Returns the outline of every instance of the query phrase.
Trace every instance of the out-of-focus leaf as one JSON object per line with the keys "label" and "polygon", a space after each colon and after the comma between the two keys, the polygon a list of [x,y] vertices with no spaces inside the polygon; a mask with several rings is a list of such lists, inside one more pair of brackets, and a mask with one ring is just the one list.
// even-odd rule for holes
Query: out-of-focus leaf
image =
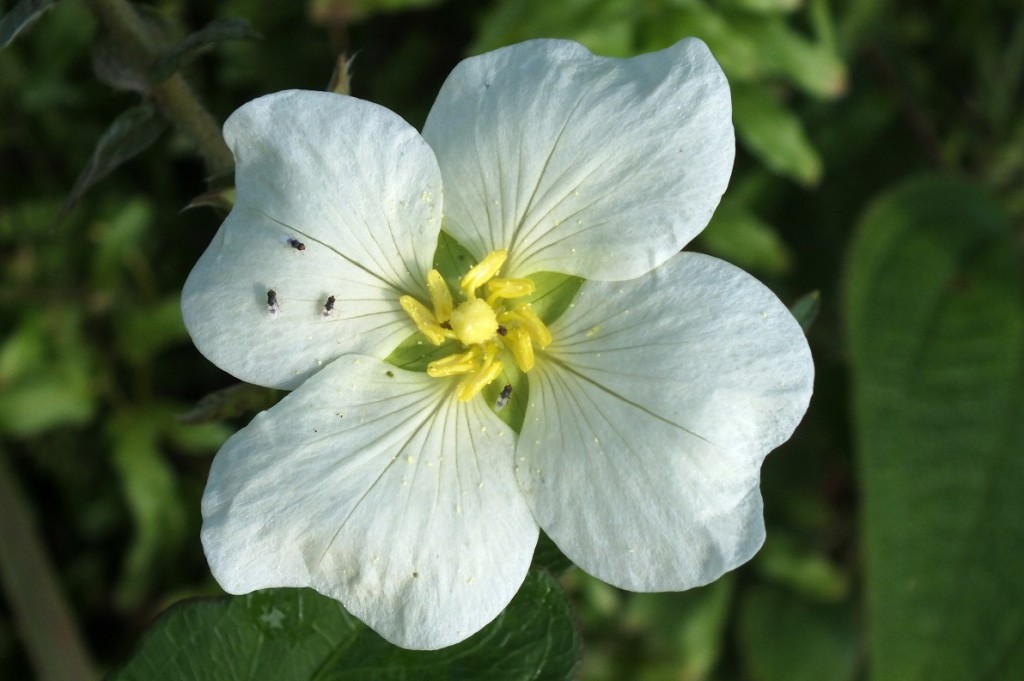
{"label": "out-of-focus leaf", "polygon": [[92,227],[91,234],[97,246],[92,250],[92,261],[91,276],[95,287],[109,293],[116,291],[120,288],[127,272],[133,269],[132,265],[144,259],[143,254],[145,244],[152,234],[153,210],[152,204],[143,199],[138,198],[123,202],[108,219],[98,222]]}
{"label": "out-of-focus leaf", "polygon": [[155,63],[150,72],[150,79],[156,83],[166,79],[204,53],[210,51],[223,42],[234,40],[254,40],[262,37],[246,20],[240,18],[220,18],[211,22],[201,29],[191,34]]}
{"label": "out-of-focus leaf", "polygon": [[186,602],[173,607],[150,630],[129,663],[111,677],[111,681],[219,681],[226,678],[255,678],[279,681],[304,681],[335,679],[353,681],[484,679],[491,681],[561,681],[573,678],[580,659],[580,641],[566,596],[554,578],[542,571],[530,573],[518,595],[495,621],[462,643],[436,651],[407,651],[391,645],[346,612],[338,602],[307,589],[270,589],[239,597]]}
{"label": "out-of-focus leaf", "polygon": [[763,162],[769,169],[807,186],[816,184],[821,177],[822,163],[815,149],[807,137],[800,119],[778,101],[769,89],[763,85],[744,83],[735,83],[732,88],[734,120],[739,138],[746,148]]}
{"label": "out-of-focus leaf", "polygon": [[43,371],[0,391],[0,432],[18,437],[29,437],[59,426],[78,425],[88,422],[92,417],[95,407],[94,396],[87,378],[74,371],[66,371],[62,367]]}
{"label": "out-of-focus leaf", "polygon": [[22,0],[0,18],[0,49],[7,47],[21,31],[27,28],[38,19],[44,13],[55,6],[59,0]]}
{"label": "out-of-focus leaf", "polygon": [[630,598],[623,623],[627,629],[641,635],[655,660],[662,660],[642,678],[679,679],[683,681],[696,681],[708,678],[721,656],[727,641],[726,630],[734,598],[735,580],[730,573],[711,584],[698,588],[676,593],[635,594]]}
{"label": "out-of-focus leaf", "polygon": [[777,583],[785,585],[805,597],[823,602],[837,602],[846,598],[850,591],[850,577],[824,556],[800,546],[781,532],[773,532],[768,537],[763,547],[755,559],[755,564],[763,576]]}
{"label": "out-of-focus leaf", "polygon": [[718,4],[724,7],[758,13],[769,14],[774,14],[778,13],[782,14],[792,12],[804,5],[804,0],[719,0]]}
{"label": "out-of-focus leaf", "polygon": [[704,40],[729,77],[733,87],[739,82],[759,82],[771,77],[783,77],[813,96],[831,100],[846,91],[847,73],[845,65],[832,46],[821,40],[815,41],[790,27],[784,15],[758,14],[736,10],[720,11],[702,2],[679,2],[671,10],[662,11],[648,27],[644,49],[656,49],[674,43],[680,36],[693,35]]}
{"label": "out-of-focus leaf", "polygon": [[820,291],[813,291],[806,294],[800,298],[791,306],[790,311],[800,324],[805,333],[810,329],[819,314],[821,303]]}
{"label": "out-of-focus leaf", "polygon": [[546,37],[571,39],[581,43],[593,52],[605,56],[627,57],[635,53],[635,30],[642,6],[630,0],[561,0],[557,2],[537,2],[533,0],[501,0],[484,16],[476,40],[470,48],[470,52],[476,54],[528,39]]}
{"label": "out-of-focus leaf", "polygon": [[880,197],[861,219],[849,262],[847,304],[852,361],[853,409],[863,492],[868,616],[874,680],[926,679],[930,681],[1017,679],[1024,668],[1024,523],[1024,312],[1021,267],[1007,216],[970,183],[954,179],[927,177],[904,184]]}
{"label": "out-of-focus leaf", "polygon": [[184,424],[199,424],[220,421],[267,409],[281,399],[283,391],[245,383],[239,383],[203,396],[190,411],[179,415],[178,420]]}
{"label": "out-of-focus leaf", "polygon": [[71,209],[89,188],[124,163],[139,154],[155,142],[168,124],[155,108],[147,103],[132,108],[121,114],[102,135],[96,146],[92,157],[76,181],[67,199],[64,210]]}
{"label": "out-of-focus leaf", "polygon": [[0,347],[0,433],[17,437],[30,437],[54,428],[84,424],[93,418],[97,402],[97,394],[95,358],[82,333],[81,311],[72,307],[62,307],[57,314],[41,309],[26,310],[18,325]]}
{"label": "out-of-focus leaf", "polygon": [[700,244],[710,253],[746,269],[776,275],[786,272],[791,262],[790,252],[773,227],[760,219],[746,208],[741,202],[730,198],[725,198],[717,209],[709,225],[700,235]]}
{"label": "out-of-focus leaf", "polygon": [[155,355],[188,337],[182,318],[180,307],[180,295],[174,294],[161,301],[132,306],[125,310],[115,318],[119,348],[124,358],[135,365],[139,365],[152,361]]}
{"label": "out-of-focus leaf", "polygon": [[784,591],[764,586],[757,586],[747,591],[741,600],[739,632],[743,659],[750,678],[759,681],[850,681],[856,673],[858,648],[855,613],[849,604],[825,605],[808,603]]}
{"label": "out-of-focus leaf", "polygon": [[178,418],[171,418],[165,426],[165,436],[175,446],[189,454],[203,455],[216,452],[231,435],[234,429],[225,424],[213,422],[194,424],[183,423]]}
{"label": "out-of-focus leaf", "polygon": [[736,31],[745,35],[752,43],[766,75],[784,74],[796,85],[809,94],[824,99],[833,99],[847,91],[848,77],[846,66],[831,46],[822,41],[813,41],[791,28],[782,16],[768,17],[737,13],[731,13],[730,20]]}
{"label": "out-of-focus leaf", "polygon": [[328,25],[345,24],[358,21],[374,14],[407,10],[423,9],[440,3],[444,0],[310,0],[308,10],[310,18],[316,23]]}
{"label": "out-of-focus leaf", "polygon": [[121,488],[130,509],[134,526],[134,536],[124,562],[124,570],[116,598],[122,607],[135,607],[167,566],[166,561],[177,554],[187,525],[187,514],[178,490],[177,478],[160,447],[160,436],[166,416],[161,410],[131,410],[118,414],[108,424],[113,453],[112,462],[120,478]]}
{"label": "out-of-focus leaf", "polygon": [[[97,79],[115,89],[144,93],[148,92],[153,84],[148,63],[140,63],[139,56],[122,42],[106,33],[102,28],[91,51],[91,64]],[[153,7],[139,3],[132,3],[131,7],[147,34],[146,40],[151,52],[155,54],[162,54],[172,42],[176,41],[177,28],[170,20]]]}
{"label": "out-of-focus leaf", "polygon": [[236,193],[234,186],[229,188],[223,189],[203,193],[193,198],[183,210],[188,210],[203,207],[208,207],[218,209],[225,212],[230,211],[234,205]]}

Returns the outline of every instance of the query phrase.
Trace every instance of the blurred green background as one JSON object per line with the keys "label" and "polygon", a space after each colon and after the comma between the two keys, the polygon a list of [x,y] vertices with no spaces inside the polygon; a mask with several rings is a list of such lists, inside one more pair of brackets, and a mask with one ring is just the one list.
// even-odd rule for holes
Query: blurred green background
{"label": "blurred green background", "polygon": [[[709,229],[691,246],[742,266],[765,282],[805,320],[817,365],[816,393],[795,437],[769,457],[763,471],[768,543],[752,562],[708,587],[680,594],[630,595],[572,571],[563,576],[584,633],[583,679],[814,681],[1023,679],[1024,669],[1024,14],[1018,0],[845,0],[310,0],[306,2],[163,0],[142,7],[157,50],[166,53],[191,33],[219,19],[242,18],[250,24],[223,24],[203,50],[176,63],[218,122],[255,96],[287,88],[326,89],[339,54],[348,54],[351,94],[385,105],[420,127],[446,74],[463,57],[533,37],[575,38],[600,55],[624,56],[660,49],[692,34],[706,40],[731,80],[740,153],[730,187]],[[241,390],[196,409],[201,398],[235,383],[191,347],[177,304],[184,279],[224,216],[216,207],[184,208],[208,191],[207,171],[189,136],[141,108],[143,87],[99,28],[88,1],[63,0],[0,52],[0,562],[5,590],[0,602],[0,679],[33,678],[32,645],[68,650],[80,636],[90,665],[101,675],[125,660],[154,616],[184,596],[217,594],[199,545],[199,502],[210,461],[221,442],[276,396]],[[97,143],[116,119],[121,123],[97,154]]]}

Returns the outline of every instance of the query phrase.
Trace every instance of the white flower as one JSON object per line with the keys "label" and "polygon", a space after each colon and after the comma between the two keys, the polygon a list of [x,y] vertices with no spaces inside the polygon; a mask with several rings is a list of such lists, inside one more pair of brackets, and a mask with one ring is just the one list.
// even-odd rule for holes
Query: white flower
{"label": "white flower", "polygon": [[[540,526],[580,568],[616,586],[637,591],[681,590],[709,582],[752,557],[764,539],[759,471],[764,456],[790,436],[809,401],[814,368],[801,329],[780,301],[754,278],[715,258],[678,251],[705,227],[727,184],[735,152],[729,94],[723,74],[703,43],[692,38],[663,51],[627,60],[598,58],[571,41],[531,41],[466,60],[448,77],[421,135],[390,111],[365,101],[326,93],[289,91],[256,99],[231,116],[224,130],[237,162],[237,203],[185,284],[182,304],[187,327],[203,355],[241,380],[295,391],[229,440],[215,458],[203,502],[203,543],[215,578],[232,594],[279,586],[307,586],[337,599],[392,643],[430,650],[460,641],[482,628],[507,605],[527,574]],[[519,304],[534,275],[545,270],[586,278],[568,311],[547,327]],[[509,427],[478,391],[505,369],[527,371],[528,403],[520,433]],[[426,373],[407,371],[382,361],[418,328],[458,350]],[[480,262],[454,296],[431,270],[441,226]]]}

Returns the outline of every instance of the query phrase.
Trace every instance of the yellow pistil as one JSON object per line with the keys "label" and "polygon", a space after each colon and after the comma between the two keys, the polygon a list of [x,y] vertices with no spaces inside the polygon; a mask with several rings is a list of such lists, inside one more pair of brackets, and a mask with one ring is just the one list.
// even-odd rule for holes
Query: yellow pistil
{"label": "yellow pistil", "polygon": [[[508,352],[521,371],[527,372],[534,367],[534,345],[544,348],[551,342],[551,334],[527,302],[505,303],[532,294],[536,287],[530,279],[497,277],[506,260],[508,252],[501,250],[490,253],[464,275],[459,283],[464,300],[456,305],[443,277],[436,269],[427,275],[427,286],[432,309],[410,296],[402,296],[400,304],[431,344],[439,346],[447,340],[458,340],[465,349],[430,363],[426,372],[433,377],[463,376],[455,389],[459,400],[468,401],[503,373],[503,363],[498,357],[501,352]],[[485,288],[486,296],[479,297],[481,288]]]}

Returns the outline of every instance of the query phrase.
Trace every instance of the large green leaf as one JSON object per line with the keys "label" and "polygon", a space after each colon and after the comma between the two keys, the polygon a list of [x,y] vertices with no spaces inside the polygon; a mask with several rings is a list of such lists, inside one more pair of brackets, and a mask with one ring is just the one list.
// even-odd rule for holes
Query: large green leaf
{"label": "large green leaf", "polygon": [[463,643],[437,651],[409,651],[390,645],[349,614],[337,602],[307,589],[272,589],[243,596],[204,601],[191,601],[175,606],[154,625],[131,660],[109,681],[220,681],[224,679],[272,679],[276,681],[342,681],[484,679],[488,681],[552,681],[572,678],[579,664],[580,642],[565,594],[554,578],[543,572],[533,572],[511,604],[495,621]]}
{"label": "large green leaf", "polygon": [[858,648],[853,608],[843,603],[828,605],[804,601],[795,595],[776,588],[760,585],[744,594],[740,609],[739,634],[742,657],[750,679],[757,681],[847,681],[855,677]]}
{"label": "large green leaf", "polygon": [[853,366],[854,416],[864,497],[863,514],[873,678],[879,681],[1019,679],[1024,663],[1024,452],[1024,313],[1019,256],[1005,215],[969,183],[953,179],[927,178],[908,183],[880,198],[863,217],[849,263],[847,302]]}

